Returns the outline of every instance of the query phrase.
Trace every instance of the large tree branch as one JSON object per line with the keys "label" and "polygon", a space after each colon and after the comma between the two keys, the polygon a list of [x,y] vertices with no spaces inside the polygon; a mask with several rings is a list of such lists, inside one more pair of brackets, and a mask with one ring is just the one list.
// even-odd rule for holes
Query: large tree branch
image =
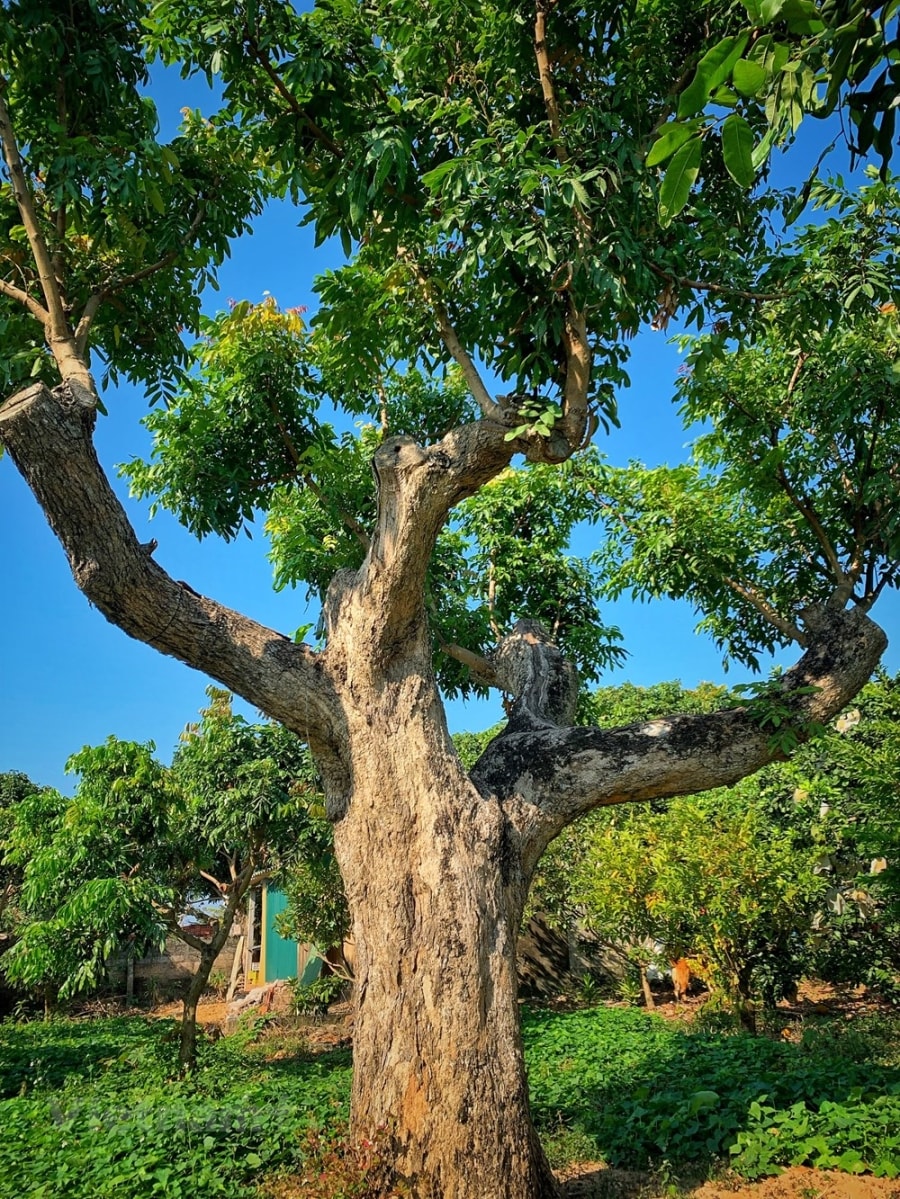
{"label": "large tree branch", "polygon": [[[708,715],[681,715],[610,730],[588,727],[560,727],[552,710],[531,702],[526,719],[516,719],[493,741],[473,769],[471,778],[482,794],[510,800],[518,810],[525,848],[526,869],[565,825],[596,806],[671,797],[731,784],[783,755],[753,708],[730,709]],[[845,611],[818,608],[804,613],[810,645],[795,667],[784,676],[779,693],[799,740],[806,738],[810,724],[827,722],[859,691],[874,670],[888,641],[882,630],[857,609]]]}
{"label": "large tree branch", "polygon": [[38,321],[46,328],[49,322],[49,314],[42,305],[24,290],[17,287],[4,280],[0,279],[0,293],[12,299],[25,306]]}
{"label": "large tree branch", "polygon": [[426,640],[425,586],[427,569],[436,540],[453,506],[474,493],[508,465],[515,447],[505,440],[505,426],[484,420],[454,429],[433,446],[423,448],[409,436],[388,437],[376,451],[372,463],[377,485],[378,514],[369,549],[359,572],[340,571],[329,588],[324,612],[330,651],[337,640],[342,623],[366,641],[369,666],[384,667],[383,654],[395,657],[415,642],[419,653]]}
{"label": "large tree branch", "polygon": [[91,436],[94,420],[93,396],[64,385],[53,392],[40,383],[14,396],[0,410],[0,437],[38,500],[67,555],[76,582],[91,603],[129,635],[211,676],[314,744],[333,742],[340,711],[317,655],[312,650],[194,592],[187,584],[173,579],[151,558],[152,546],[141,546],[96,457]]}

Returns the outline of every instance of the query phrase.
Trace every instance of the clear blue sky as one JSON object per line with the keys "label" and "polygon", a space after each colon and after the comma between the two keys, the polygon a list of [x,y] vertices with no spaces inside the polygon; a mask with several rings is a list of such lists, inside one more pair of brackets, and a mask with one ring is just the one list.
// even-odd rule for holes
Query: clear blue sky
{"label": "clear blue sky", "polygon": [[[154,740],[161,757],[168,758],[181,730],[203,703],[207,678],[128,638],[89,606],[74,585],[63,554],[41,512],[8,458],[0,461],[0,558],[5,566],[0,598],[0,770],[23,770],[36,782],[71,790],[73,779],[63,773],[66,759],[85,744],[96,744],[112,733],[121,739]],[[164,513],[149,522],[145,506],[128,499],[125,485],[115,483],[141,540],[158,539],[157,561],[196,590],[288,633],[308,620],[302,591],[274,592],[264,538],[198,542]],[[274,205],[257,223],[254,235],[238,242],[220,274],[221,290],[206,297],[209,312],[223,306],[227,298],[259,300],[267,290],[284,306],[313,305],[310,285],[315,274],[338,261],[332,249],[314,250],[311,231],[296,227],[301,214],[286,205]],[[692,633],[696,618],[687,605],[659,602],[645,606],[622,601],[604,608],[603,620],[621,626],[631,658],[608,679],[645,685],[674,678],[691,687],[702,680],[724,681],[721,657],[709,639]],[[682,461],[686,437],[671,401],[678,354],[662,334],[647,331],[635,340],[630,390],[620,396],[622,427],[600,445],[616,464],[636,457],[652,465]],[[124,388],[108,398],[109,417],[98,420],[96,443],[100,460],[113,476],[116,464],[148,453],[148,437],[138,422],[147,409],[142,394]],[[183,85],[168,74],[153,88],[168,136],[184,103],[210,108],[202,85]],[[499,702],[450,706],[452,730],[483,728],[500,718]],[[900,605],[894,592],[875,611],[889,636],[900,631]],[[900,670],[899,636],[884,659],[889,670]],[[742,672],[733,669],[727,681],[741,682]],[[814,156],[815,126],[806,159]]]}

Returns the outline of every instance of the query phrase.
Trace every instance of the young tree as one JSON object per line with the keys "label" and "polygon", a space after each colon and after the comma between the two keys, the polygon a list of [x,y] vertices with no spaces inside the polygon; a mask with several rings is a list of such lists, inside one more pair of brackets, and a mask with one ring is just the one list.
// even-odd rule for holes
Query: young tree
{"label": "young tree", "polygon": [[188,726],[173,760],[172,773],[187,801],[180,831],[182,847],[194,870],[183,895],[189,898],[204,894],[223,903],[222,912],[212,919],[213,936],[208,940],[181,929],[179,909],[171,903],[166,911],[168,928],[199,952],[201,958],[185,996],[179,1059],[186,1068],[194,1065],[197,1005],[208,984],[210,973],[250,889],[274,878],[303,857],[318,859],[330,851],[330,836],[311,809],[320,803],[314,770],[306,746],[283,726],[269,722],[251,725],[232,712],[230,693],[209,687],[210,704],[197,725]]}
{"label": "young tree", "polygon": [[777,982],[784,987],[797,982],[814,913],[829,884],[814,870],[820,853],[809,847],[801,852],[790,829],[781,828],[767,818],[750,781],[701,797],[678,798],[663,812],[612,813],[586,833],[584,851],[574,873],[572,898],[582,907],[587,927],[612,940],[619,930],[663,943],[672,958],[696,958],[694,970],[737,1011],[746,1027],[755,1029],[754,999],[764,990],[766,999],[774,1001]]}
{"label": "young tree", "polygon": [[[817,96],[790,83],[809,57],[837,92],[867,54],[882,55],[888,36],[860,4],[639,2],[580,8],[423,0],[366,5],[340,0],[303,15],[278,0],[236,6],[229,0],[159,0],[148,12],[152,45],[168,59],[223,77],[228,111],[210,124],[192,116],[172,147],[152,140],[152,106],[140,95],[139,0],[27,1],[4,9],[0,131],[6,165],[4,309],[8,389],[36,377],[0,408],[0,437],[48,516],[87,598],[125,631],[209,674],[309,741],[323,779],[356,939],[358,984],[352,1122],[359,1135],[386,1126],[394,1140],[397,1169],[417,1195],[549,1197],[556,1188],[530,1121],[516,1005],[515,942],[530,880],[543,848],[570,821],[593,806],[715,788],[758,768],[778,752],[754,707],[607,730],[574,726],[577,674],[533,614],[534,607],[590,669],[611,641],[592,630],[596,575],[532,532],[545,498],[595,494],[573,456],[614,412],[631,333],[647,320],[662,327],[681,304],[742,320],[759,301],[767,198],[747,198],[755,166],[749,143],[774,120],[785,137]],[[208,328],[197,369],[157,427],[159,470],[136,468],[135,487],[156,489],[199,532],[234,533],[254,507],[270,508],[273,533],[292,557],[284,572],[323,593],[323,647],[296,644],[172,580],[134,535],[99,466],[90,440],[99,402],[88,353],[160,391],[184,358],[179,327],[194,324],[199,287],[268,184],[303,200],[320,237],[339,234],[353,262],[319,281],[322,309],[309,338],[290,312],[240,306]],[[805,619],[805,654],[778,686],[777,710],[797,736],[841,708],[870,675],[886,640],[831,575],[815,574],[811,588],[777,596],[782,626]],[[509,721],[468,773],[446,731],[434,652],[446,686],[498,687],[509,695]],[[507,485],[519,519],[506,534],[476,520],[469,536],[449,518],[467,499],[482,514]],[[381,425],[365,454],[318,417],[322,401]],[[664,126],[702,109],[660,181]],[[765,290],[789,285],[797,259],[769,267]],[[508,381],[507,395],[492,396],[478,361]],[[440,367],[451,362],[463,381],[442,385]],[[723,98],[740,124],[708,110]],[[528,462],[524,476],[507,473],[517,455]],[[467,550],[487,568],[477,575],[466,566]],[[532,578],[526,546],[543,566]]]}
{"label": "young tree", "polygon": [[[0,772],[0,851],[11,830],[18,805],[24,800],[43,789],[32,782],[26,774],[18,771]],[[6,861],[0,852],[0,927],[4,927],[8,921],[8,912],[21,886],[22,880],[21,869]]]}
{"label": "young tree", "polygon": [[[283,727],[273,724],[251,725],[231,712],[229,693],[211,689],[211,704],[197,725],[189,726],[171,769],[153,759],[153,746],[110,739],[101,746],[87,747],[71,758],[67,767],[81,777],[71,801],[50,790],[37,794],[19,804],[4,858],[22,871],[22,922],[18,940],[3,960],[10,981],[65,998],[103,984],[110,956],[118,952],[137,956],[173,935],[198,953],[197,965],[184,996],[179,1059],[185,1070],[195,1065],[197,1005],[249,889],[277,873],[298,849],[311,847],[307,802],[315,794],[307,748]],[[185,915],[192,915],[213,929],[207,939],[182,926]],[[222,909],[209,914],[202,905],[219,903]]]}

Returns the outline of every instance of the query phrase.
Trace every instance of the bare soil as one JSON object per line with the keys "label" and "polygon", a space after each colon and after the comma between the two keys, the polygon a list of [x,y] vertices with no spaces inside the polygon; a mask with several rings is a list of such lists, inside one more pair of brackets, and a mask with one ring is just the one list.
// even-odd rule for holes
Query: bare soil
{"label": "bare soil", "polygon": [[[696,1199],[900,1199],[900,1180],[877,1179],[867,1176],[856,1176],[834,1171],[821,1171],[806,1167],[791,1167],[778,1176],[751,1183],[732,1177],[692,1184],[680,1181],[676,1193]],[[651,1174],[609,1168],[597,1163],[581,1163],[559,1172],[564,1199],[671,1199],[672,1191]]]}
{"label": "bare soil", "polygon": [[[198,1025],[223,1027],[228,1005],[223,1001],[201,1001],[198,1006],[197,1015]],[[183,1007],[180,999],[155,1006],[146,1013],[152,1018],[169,1018],[181,1020]]]}

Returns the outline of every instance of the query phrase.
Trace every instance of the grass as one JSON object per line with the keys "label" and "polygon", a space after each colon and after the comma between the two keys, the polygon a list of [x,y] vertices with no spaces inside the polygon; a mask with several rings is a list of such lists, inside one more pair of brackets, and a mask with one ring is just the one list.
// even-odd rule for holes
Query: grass
{"label": "grass", "polygon": [[[523,1025],[534,1113],[554,1165],[591,1158],[629,1169],[713,1168],[725,1159],[748,1178],[774,1172],[780,1164],[802,1163],[897,1176],[900,1171],[900,1020],[876,1016],[809,1027],[798,1045],[719,1033],[692,1033],[639,1010],[603,1008],[572,1013],[524,1012]],[[176,1079],[173,1023],[125,1017],[99,1020],[0,1025],[0,1199],[105,1199],[124,1194],[201,1199],[247,1192],[265,1175],[300,1168],[311,1128],[334,1129],[346,1118],[351,1068],[347,1050],[311,1055],[294,1033],[269,1033],[255,1041],[251,1031],[202,1046],[200,1070],[190,1081]]]}
{"label": "grass", "polygon": [[524,1027],[533,1108],[538,1126],[548,1132],[551,1155],[574,1138],[581,1153],[629,1169],[695,1166],[727,1159],[740,1174],[752,1178],[776,1171],[780,1165],[802,1164],[896,1177],[900,1172],[900,1019],[858,1018],[849,1026],[839,1019],[807,1029],[799,1044],[720,1033],[691,1032],[636,1009],[600,1009],[563,1015],[527,1014]]}

